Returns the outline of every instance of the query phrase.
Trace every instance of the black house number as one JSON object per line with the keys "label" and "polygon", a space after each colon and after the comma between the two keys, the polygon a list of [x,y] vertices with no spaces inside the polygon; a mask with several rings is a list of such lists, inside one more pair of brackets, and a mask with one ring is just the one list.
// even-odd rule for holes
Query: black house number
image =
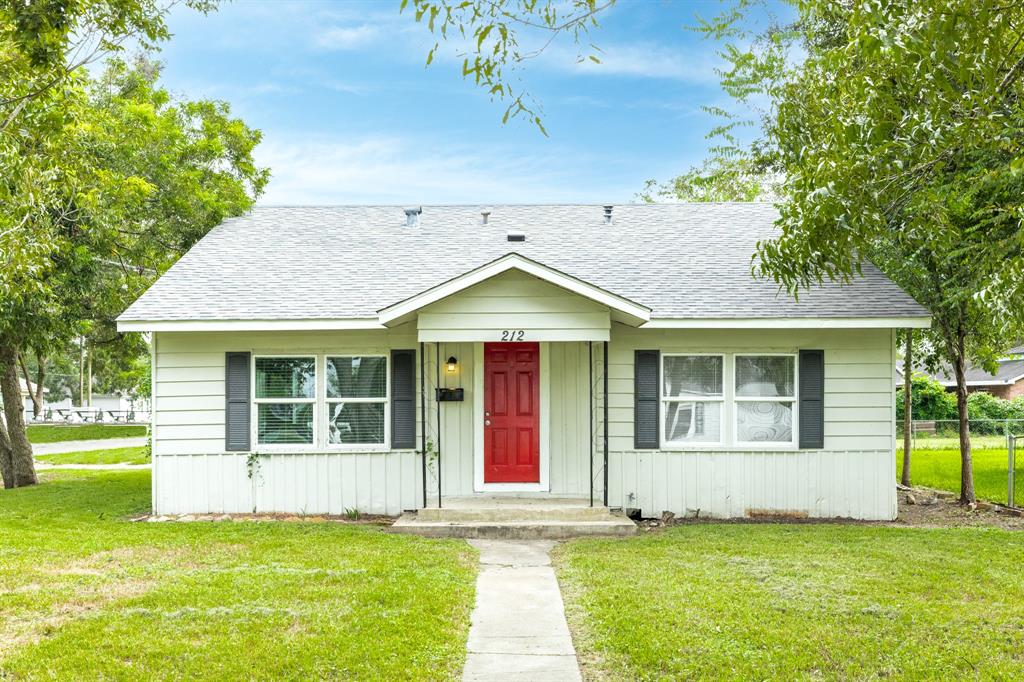
{"label": "black house number", "polygon": [[501,335],[501,341],[506,342],[523,341],[525,336],[525,330],[502,330]]}

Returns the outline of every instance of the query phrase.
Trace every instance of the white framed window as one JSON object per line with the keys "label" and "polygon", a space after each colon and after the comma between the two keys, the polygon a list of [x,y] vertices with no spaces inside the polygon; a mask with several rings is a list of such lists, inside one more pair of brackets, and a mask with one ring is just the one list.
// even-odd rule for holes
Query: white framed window
{"label": "white framed window", "polygon": [[253,366],[253,407],[255,414],[256,444],[263,447],[289,449],[297,447],[313,447],[316,442],[317,425],[316,408],[317,383],[316,356],[282,356],[255,356]]}
{"label": "white framed window", "polygon": [[326,429],[325,440],[327,447],[348,447],[359,446],[388,447],[388,420],[390,408],[387,355],[328,355],[325,359],[325,399],[324,404]]}
{"label": "white framed window", "polygon": [[745,446],[792,446],[796,445],[797,354],[736,354],[734,358],[734,424],[735,444]]}
{"label": "white framed window", "polygon": [[725,409],[724,380],[725,356],[710,354],[662,354],[661,381],[662,416],[661,421],[661,441],[665,447],[697,447],[723,444],[723,428]]}

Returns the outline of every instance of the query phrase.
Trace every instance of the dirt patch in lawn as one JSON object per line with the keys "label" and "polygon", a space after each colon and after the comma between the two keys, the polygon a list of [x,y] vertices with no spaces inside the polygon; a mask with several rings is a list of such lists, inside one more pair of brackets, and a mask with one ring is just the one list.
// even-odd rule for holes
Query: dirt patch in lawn
{"label": "dirt patch in lawn", "polygon": [[637,522],[642,531],[653,531],[678,525],[717,523],[728,524],[806,524],[843,523],[855,525],[880,525],[906,527],[940,528],[963,527],[993,527],[1011,530],[1024,530],[1024,510],[1015,510],[987,502],[980,502],[972,507],[960,505],[957,496],[951,493],[925,488],[913,488],[897,490],[898,516],[895,521],[868,521],[839,518],[810,518],[804,513],[754,511],[749,517],[732,519],[693,518],[681,519],[668,514],[658,519],[642,519]]}
{"label": "dirt patch in lawn", "polygon": [[900,490],[898,494],[899,510],[897,519],[890,525],[926,527],[996,527],[1011,530],[1024,530],[1024,516],[1019,516],[1020,512],[986,502],[979,502],[976,508],[960,505],[956,496],[924,488],[915,488],[910,490]]}

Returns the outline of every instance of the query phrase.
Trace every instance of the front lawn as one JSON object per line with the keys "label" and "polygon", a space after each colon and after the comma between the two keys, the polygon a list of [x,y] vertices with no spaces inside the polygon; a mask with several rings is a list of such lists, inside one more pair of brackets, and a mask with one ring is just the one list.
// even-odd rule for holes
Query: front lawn
{"label": "front lawn", "polygon": [[682,526],[630,540],[576,540],[556,549],[556,564],[577,646],[587,677],[618,680],[705,679],[1024,679],[1024,534],[996,529],[928,529],[854,525],[787,525],[701,524]]}
{"label": "front lawn", "polygon": [[50,464],[84,464],[88,465],[101,464],[148,464],[150,460],[146,447],[130,447],[128,448],[116,448],[105,450],[88,451],[40,455],[35,459]]}
{"label": "front lawn", "polygon": [[460,674],[474,593],[475,552],[463,542],[432,541],[385,534],[375,527],[333,523],[245,522],[133,523],[125,519],[149,509],[149,471],[48,473],[39,486],[0,493],[0,679],[410,679],[452,679]]}
{"label": "front lawn", "polygon": [[[916,449],[912,451],[911,470],[911,482],[916,485],[959,493],[961,465],[959,448],[943,450]],[[972,455],[975,489],[977,498],[1006,504],[1008,496],[1007,484],[1008,454],[1005,445],[1000,449],[990,449],[972,450]],[[1018,505],[1024,504],[1024,448],[1020,449],[1016,462],[1016,501]],[[902,447],[896,453],[896,476],[899,481],[902,473]]]}
{"label": "front lawn", "polygon": [[135,437],[147,435],[147,426],[135,424],[72,424],[64,425],[42,424],[32,424],[27,426],[27,431],[30,442],[35,443],[47,443],[67,441]]}

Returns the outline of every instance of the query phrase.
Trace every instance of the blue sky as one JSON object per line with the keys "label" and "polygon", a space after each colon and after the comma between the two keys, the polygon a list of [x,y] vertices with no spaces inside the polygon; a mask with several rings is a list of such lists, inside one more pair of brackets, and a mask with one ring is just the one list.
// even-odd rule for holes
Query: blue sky
{"label": "blue sky", "polygon": [[185,96],[227,99],[234,112],[265,135],[256,157],[274,173],[263,204],[625,202],[632,200],[647,178],[666,179],[701,161],[709,142],[703,138],[713,123],[699,106],[729,102],[718,87],[716,45],[686,29],[697,12],[709,17],[719,9],[719,3],[624,0],[605,15],[590,39],[604,51],[602,65],[577,64],[576,49],[568,39],[557,42],[516,76],[542,105],[548,138],[527,122],[500,123],[504,107],[461,77],[455,46],[446,46],[430,68],[423,66],[433,39],[408,13],[398,13],[399,2],[303,2],[283,0],[238,0],[207,16],[177,7],[168,21],[174,36],[163,48],[164,82],[171,90]]}

